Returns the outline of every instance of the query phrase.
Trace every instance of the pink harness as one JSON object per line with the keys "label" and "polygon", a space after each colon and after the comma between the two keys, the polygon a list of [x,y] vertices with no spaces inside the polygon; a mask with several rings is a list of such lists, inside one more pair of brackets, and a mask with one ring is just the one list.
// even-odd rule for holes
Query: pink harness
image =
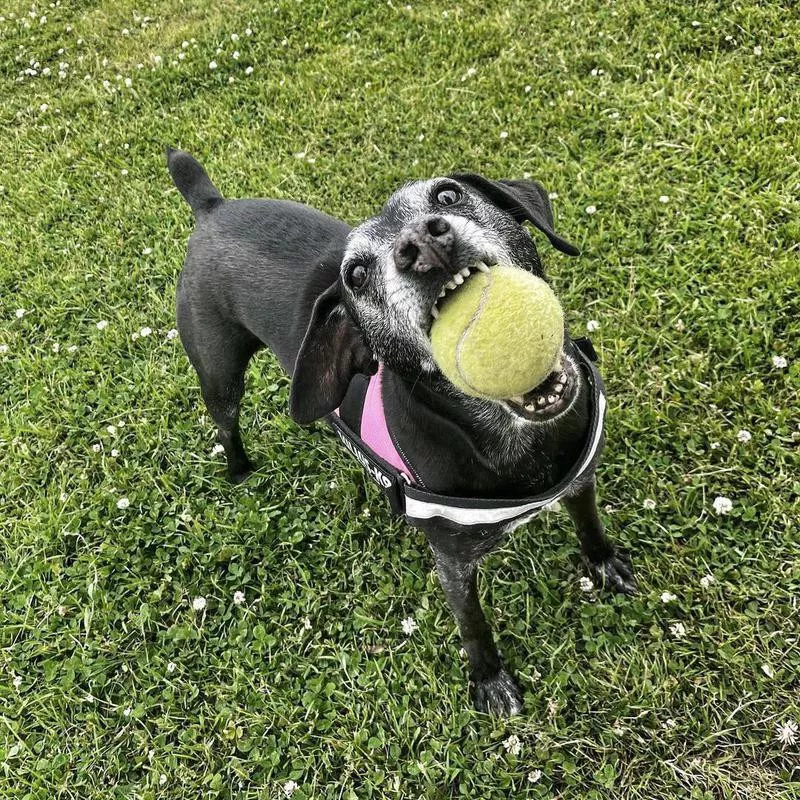
{"label": "pink harness", "polygon": [[370,378],[365,397],[361,422],[361,439],[371,450],[402,473],[410,484],[412,472],[408,465],[398,451],[389,432],[386,420],[382,395],[383,372],[384,368],[383,363],[379,363],[378,371]]}

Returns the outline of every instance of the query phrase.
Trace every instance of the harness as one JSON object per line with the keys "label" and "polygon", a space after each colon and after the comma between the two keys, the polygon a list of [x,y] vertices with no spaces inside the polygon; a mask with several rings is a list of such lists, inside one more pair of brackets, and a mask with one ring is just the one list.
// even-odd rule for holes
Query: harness
{"label": "harness", "polygon": [[573,341],[580,366],[588,383],[591,420],[589,431],[580,456],[567,475],[554,487],[536,496],[510,499],[488,498],[473,498],[443,495],[424,489],[414,477],[414,471],[395,442],[386,420],[382,397],[383,364],[372,377],[360,376],[361,384],[352,388],[342,405],[348,404],[360,419],[360,429],[358,433],[350,428],[341,417],[338,409],[327,418],[346,450],[352,454],[387,497],[394,512],[405,517],[410,524],[419,524],[437,518],[464,527],[507,526],[530,519],[566,494],[568,487],[586,471],[601,449],[606,405],[602,380],[593,362],[598,358],[589,339],[577,339]]}

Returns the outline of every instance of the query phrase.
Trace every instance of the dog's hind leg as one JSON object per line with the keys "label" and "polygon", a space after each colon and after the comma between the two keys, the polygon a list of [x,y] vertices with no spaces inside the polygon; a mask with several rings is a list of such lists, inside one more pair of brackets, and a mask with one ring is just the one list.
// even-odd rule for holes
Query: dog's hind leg
{"label": "dog's hind leg", "polygon": [[623,593],[632,594],[636,592],[636,584],[629,556],[623,551],[617,548],[606,534],[598,512],[594,480],[571,497],[564,497],[562,501],[576,527],[581,547],[582,558],[593,580],[602,587],[607,587]]}
{"label": "dog's hind leg", "polygon": [[214,315],[203,315],[201,320],[179,297],[178,310],[178,325],[184,347],[191,362],[198,374],[205,403],[218,428],[218,438],[225,451],[229,479],[235,483],[241,483],[253,469],[242,442],[239,427],[240,402],[244,391],[244,375],[250,358],[262,346],[260,341],[246,330],[221,320]]}

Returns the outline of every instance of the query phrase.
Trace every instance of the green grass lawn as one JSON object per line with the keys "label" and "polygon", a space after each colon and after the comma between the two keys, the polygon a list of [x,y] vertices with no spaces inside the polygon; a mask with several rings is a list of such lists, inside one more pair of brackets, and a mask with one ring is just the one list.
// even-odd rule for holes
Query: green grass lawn
{"label": "green grass lawn", "polygon": [[[370,798],[800,798],[800,746],[778,740],[779,729],[800,720],[800,360],[800,101],[800,17],[790,3],[533,2],[243,2],[79,0],[34,6],[7,0],[0,13],[0,792],[2,798],[279,798]],[[241,488],[228,485],[194,374],[172,330],[175,285],[192,219],[163,166],[166,143],[197,154],[226,195],[295,198],[353,222],[373,213],[401,182],[464,168],[499,177],[536,176],[553,194],[559,230],[584,250],[577,260],[540,247],[576,333],[591,321],[610,400],[607,449],[598,476],[608,529],[633,554],[641,589],[635,599],[582,592],[574,532],[564,513],[552,513],[521,530],[487,561],[482,590],[503,651],[525,690],[526,713],[507,721],[472,711],[458,639],[422,535],[394,521],[379,494],[321,425],[301,430],[287,416],[287,379],[267,353],[251,367],[242,428],[260,472]],[[730,513],[716,513],[717,497],[730,499]],[[400,623],[409,616],[419,627],[409,636]]]}

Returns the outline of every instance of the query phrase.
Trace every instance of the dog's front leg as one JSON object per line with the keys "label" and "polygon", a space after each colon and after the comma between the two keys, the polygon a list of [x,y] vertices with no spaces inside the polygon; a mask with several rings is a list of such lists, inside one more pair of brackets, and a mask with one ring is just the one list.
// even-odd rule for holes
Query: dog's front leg
{"label": "dog's front leg", "polygon": [[470,664],[473,702],[479,711],[508,716],[519,713],[522,709],[522,696],[515,679],[503,666],[492,634],[481,607],[477,590],[477,578],[478,560],[470,558],[463,559],[449,552],[444,551],[431,544],[441,585],[458,624],[463,645],[467,653]]}
{"label": "dog's front leg", "polygon": [[563,502],[576,527],[581,547],[582,558],[593,580],[602,587],[608,587],[620,592],[631,594],[636,592],[636,584],[629,556],[615,545],[607,536],[598,512],[594,480],[570,497],[564,497]]}

